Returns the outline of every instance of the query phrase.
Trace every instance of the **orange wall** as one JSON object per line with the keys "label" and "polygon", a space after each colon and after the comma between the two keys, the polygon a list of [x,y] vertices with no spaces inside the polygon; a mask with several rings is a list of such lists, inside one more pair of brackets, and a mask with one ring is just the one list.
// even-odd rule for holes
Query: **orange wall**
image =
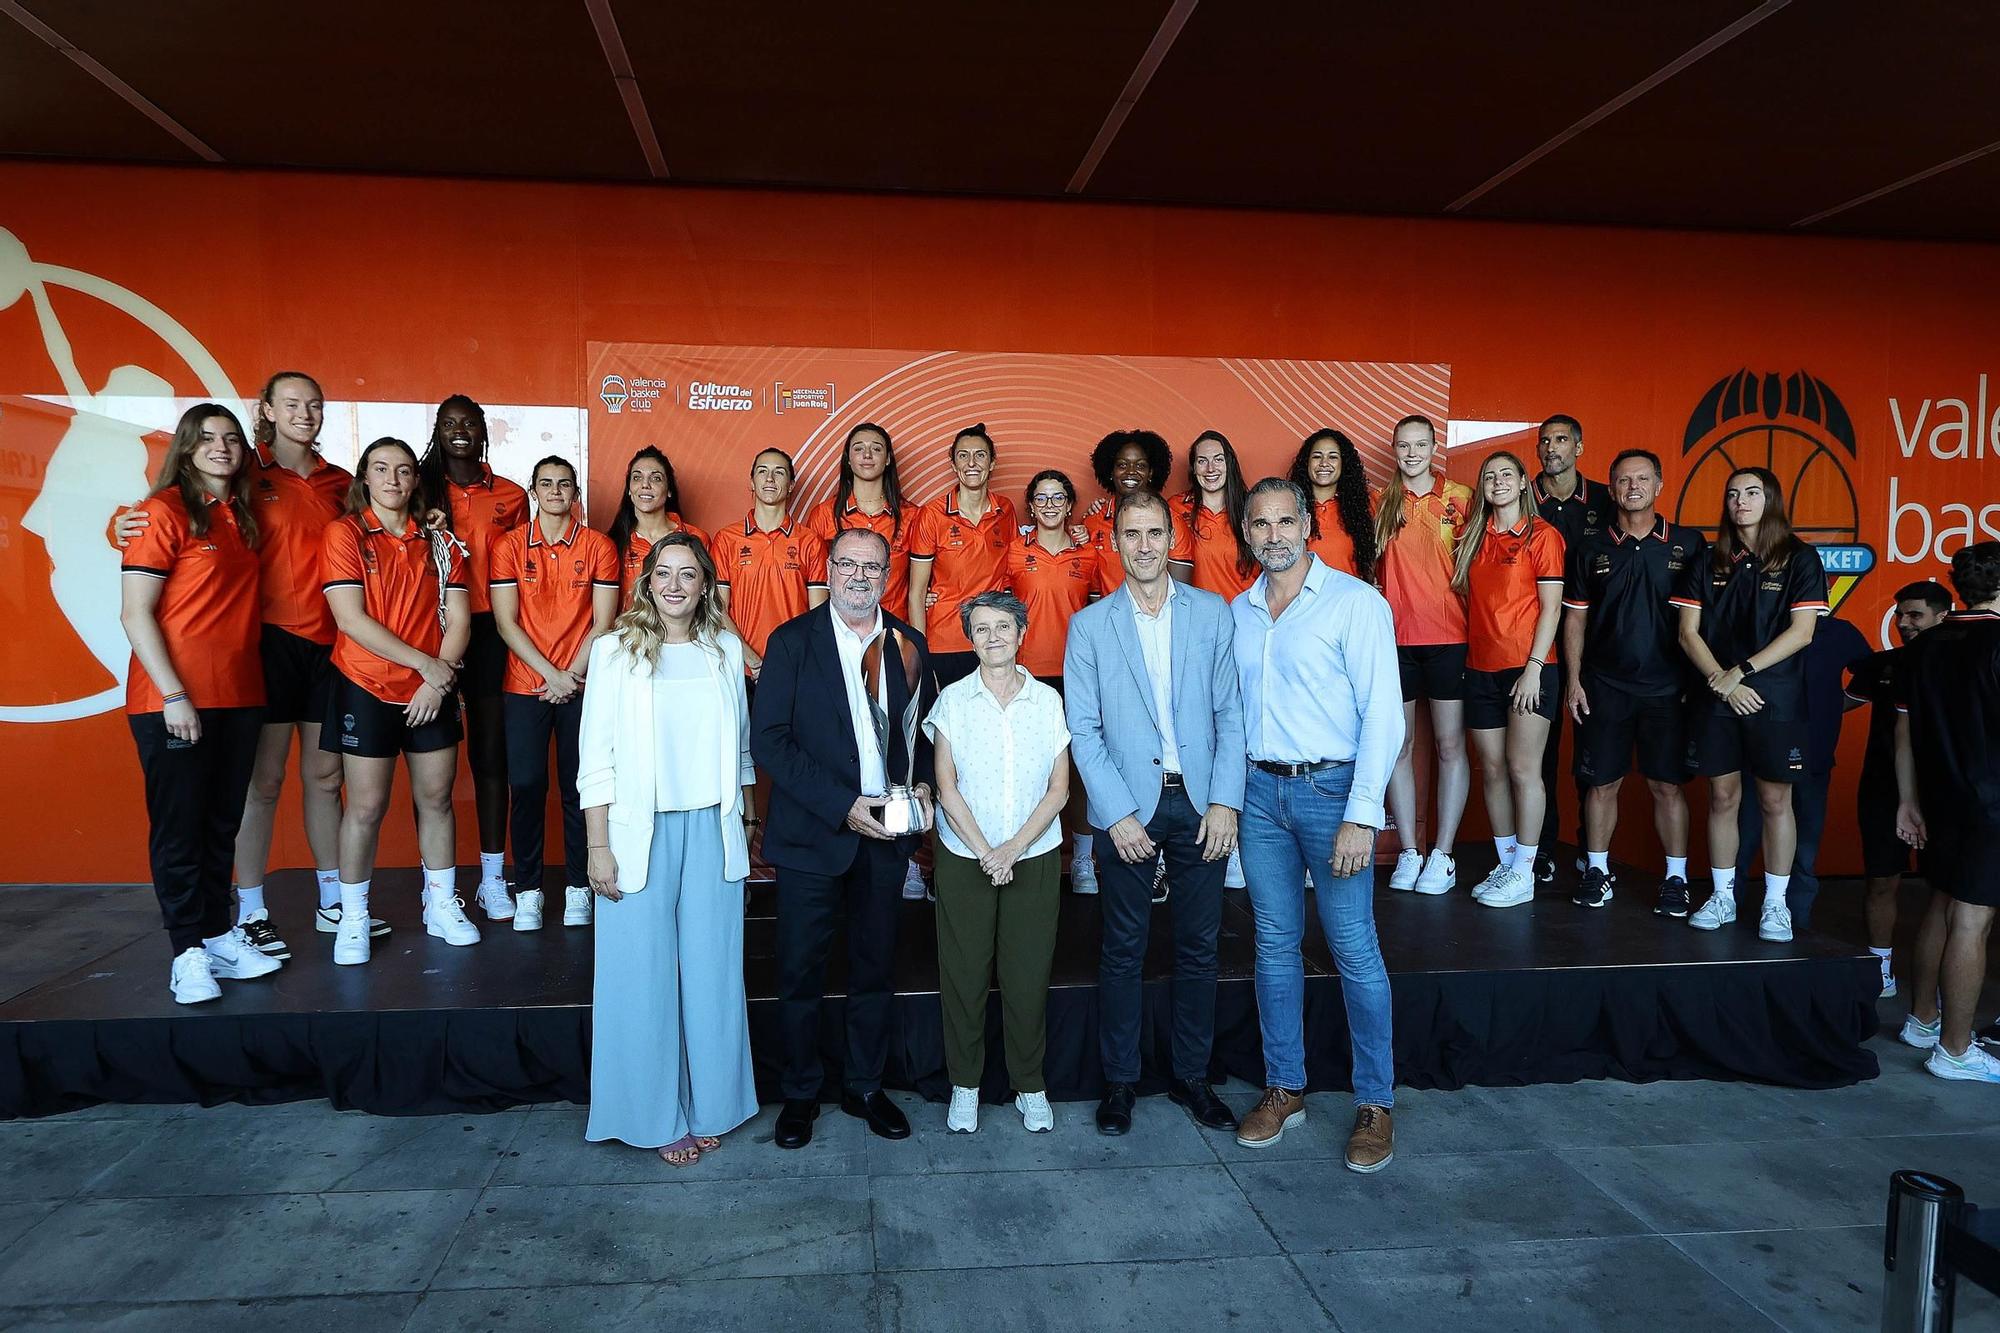
{"label": "orange wall", "polygon": [[[1584,421],[1592,476],[1619,447],[1642,444],[1664,454],[1677,492],[1682,431],[1702,393],[1732,371],[1806,371],[1834,389],[1854,419],[1860,536],[1882,560],[1841,609],[1874,640],[1892,588],[1937,566],[1889,561],[1889,486],[1936,527],[1949,503],[1991,504],[2000,491],[1990,420],[1974,433],[1980,456],[1938,460],[1921,437],[1905,460],[1890,400],[1906,433],[1926,400],[1925,435],[1979,395],[2000,296],[2000,250],[1975,247],[1062,204],[0,163],[0,221],[38,261],[95,273],[146,297],[186,325],[246,392],[278,366],[312,369],[333,398],[432,402],[454,390],[499,403],[584,405],[588,341],[990,349],[1449,363],[1454,418],[1530,421],[1561,410]],[[136,764],[121,716],[112,712],[82,721],[0,727],[0,881],[142,880],[145,830]],[[0,255],[0,562],[9,572],[0,600],[18,631],[0,645],[0,704],[68,697],[96,665],[51,618],[34,536],[19,527],[51,440],[16,408],[21,395],[63,393],[26,302],[10,291]],[[123,317],[75,300],[62,309],[85,379],[97,386],[113,364],[135,360],[198,394],[193,377]],[[1843,823],[1863,725],[1850,720],[1826,869],[1852,870],[1855,852]],[[304,846],[287,814],[276,864],[302,864]],[[389,839],[384,860],[411,860],[407,840]],[[1920,519],[1909,513],[1900,538],[1913,546]]]}

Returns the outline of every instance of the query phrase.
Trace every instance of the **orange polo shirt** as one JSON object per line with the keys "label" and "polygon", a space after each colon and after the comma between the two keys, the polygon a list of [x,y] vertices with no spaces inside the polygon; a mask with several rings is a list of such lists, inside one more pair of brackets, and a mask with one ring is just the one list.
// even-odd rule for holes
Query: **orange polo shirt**
{"label": "orange polo shirt", "polygon": [[[1490,524],[1469,572],[1466,606],[1468,669],[1492,672],[1516,670],[1525,665],[1531,653],[1540,609],[1539,586],[1562,587],[1565,549],[1561,533],[1552,522],[1525,515],[1513,529],[1503,531]],[[1556,661],[1555,644],[1552,640],[1547,661]]]}
{"label": "orange polo shirt", "polygon": [[1016,511],[1011,499],[989,493],[987,507],[976,524],[959,512],[956,487],[921,508],[910,548],[910,559],[931,562],[929,591],[935,597],[926,611],[926,642],[932,652],[968,652],[973,650],[960,622],[960,606],[975,595],[1007,587],[1007,546],[1018,533]]}
{"label": "orange polo shirt", "polygon": [[1026,635],[1017,655],[1018,662],[1036,677],[1059,677],[1062,673],[1069,620],[1099,591],[1100,560],[1096,547],[1081,543],[1052,554],[1030,532],[1009,543],[1006,554],[1006,572],[1010,590],[1027,606],[1028,620]]}
{"label": "orange polo shirt", "polygon": [[879,514],[871,515],[863,511],[851,500],[837,524],[833,514],[832,497],[814,506],[805,518],[806,526],[826,543],[830,555],[837,532],[843,528],[866,528],[879,534],[890,543],[890,566],[881,605],[900,618],[908,615],[908,564],[921,508],[905,502],[900,529],[896,531],[893,516],[886,508]]}
{"label": "orange polo shirt", "polygon": [[1320,535],[1308,541],[1308,550],[1329,567],[1353,575],[1358,574],[1353,540],[1339,519],[1338,499],[1318,503],[1314,508]]}
{"label": "orange polo shirt", "polygon": [[[182,688],[196,709],[259,707],[266,702],[260,651],[260,564],[258,554],[244,540],[232,508],[212,499],[208,500],[209,532],[197,538],[191,531],[189,512],[177,488],[155,494],[134,508],[150,521],[127,545],[121,563],[122,572],[160,579],[165,585],[153,612]],[[128,670],[126,709],[129,715],[163,711],[162,693],[134,654]]]}
{"label": "orange polo shirt", "polygon": [[1172,558],[1192,565],[1192,586],[1216,593],[1228,601],[1249,588],[1261,570],[1253,562],[1247,574],[1239,565],[1234,529],[1225,512],[1203,508],[1195,491],[1189,491],[1173,497],[1174,538]]}
{"label": "orange polo shirt", "polygon": [[[498,538],[492,550],[489,585],[517,588],[517,622],[537,651],[553,665],[566,671],[573,664],[593,622],[595,589],[620,587],[619,559],[610,537],[584,526],[573,513],[562,536],[554,542],[547,541],[536,518]],[[543,676],[511,651],[504,671],[503,692],[532,695],[543,689]]]}
{"label": "orange polo shirt", "polygon": [[491,612],[488,587],[491,549],[497,539],[527,521],[530,514],[526,489],[507,479],[495,476],[489,466],[481,465],[481,479],[469,486],[448,483],[453,530],[469,551],[467,581],[471,610],[475,613]]}
{"label": "orange polo shirt", "polygon": [[[1402,524],[1377,559],[1377,579],[1392,612],[1398,646],[1440,645],[1467,642],[1465,603],[1451,587],[1456,546],[1472,507],[1471,488],[1439,478],[1427,496],[1404,495]],[[1378,490],[1372,498],[1378,510],[1382,495]]]}
{"label": "orange polo shirt", "polygon": [[[621,576],[622,590],[620,606],[622,610],[629,607],[646,560],[658,538],[648,539],[635,531],[627,541],[627,549],[623,554]],[[667,515],[673,526],[668,535],[674,531],[685,532],[705,547],[710,545],[710,536],[701,529],[683,521],[675,513]]]}
{"label": "orange polo shirt", "polygon": [[334,642],[335,627],[320,582],[320,546],[325,527],[342,515],[353,478],[350,472],[313,454],[311,470],[303,476],[277,462],[274,454],[256,445],[251,495],[259,532],[258,552],[261,564],[261,612],[263,622],[325,646]]}
{"label": "orange polo shirt", "polygon": [[[412,516],[399,535],[386,531],[370,508],[329,525],[323,536],[322,575],[324,588],[358,587],[364,590],[364,612],[405,643],[431,656],[442,647],[437,570],[426,531]],[[333,664],[345,677],[383,701],[399,705],[408,703],[423,681],[418,670],[381,658],[345,634],[337,632],[332,655]],[[467,564],[454,543],[451,547],[446,587],[464,589]]]}
{"label": "orange polo shirt", "polygon": [[773,629],[809,609],[810,590],[827,588],[826,543],[801,521],[790,519],[778,528],[766,531],[757,526],[754,508],[741,523],[718,530],[709,543],[720,585],[731,589],[729,613],[750,648],[761,657]]}

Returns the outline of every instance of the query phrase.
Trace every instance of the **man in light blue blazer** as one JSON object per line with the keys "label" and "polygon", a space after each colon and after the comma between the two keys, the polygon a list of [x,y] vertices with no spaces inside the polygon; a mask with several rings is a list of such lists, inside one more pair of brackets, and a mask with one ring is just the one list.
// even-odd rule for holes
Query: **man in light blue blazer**
{"label": "man in light blue blazer", "polygon": [[1063,676],[1074,762],[1085,784],[1099,878],[1102,937],[1099,991],[1101,1060],[1107,1090],[1095,1116],[1102,1134],[1128,1132],[1140,1068],[1142,974],[1150,924],[1155,857],[1164,856],[1174,934],[1172,1072],[1168,1095],[1207,1128],[1234,1130],[1237,1121],[1208,1085],[1215,1016],[1217,939],[1226,860],[1235,848],[1246,779],[1244,730],[1229,608],[1219,596],[1174,582],[1168,573],[1173,516],[1158,494],[1141,490],[1118,498],[1111,531],[1127,578],[1116,592],[1074,615],[1069,626]]}

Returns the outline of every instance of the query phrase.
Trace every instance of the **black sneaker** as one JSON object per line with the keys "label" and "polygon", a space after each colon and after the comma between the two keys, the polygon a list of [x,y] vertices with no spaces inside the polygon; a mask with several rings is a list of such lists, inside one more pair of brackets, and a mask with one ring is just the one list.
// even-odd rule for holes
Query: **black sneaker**
{"label": "black sneaker", "polygon": [[1608,871],[1590,867],[1584,873],[1579,887],[1572,899],[1575,904],[1589,908],[1602,908],[1614,898],[1615,876]]}
{"label": "black sneaker", "polygon": [[241,929],[252,946],[262,953],[279,960],[288,960],[291,956],[289,948],[279,936],[268,920],[260,917],[242,924]]}
{"label": "black sneaker", "polygon": [[1660,885],[1658,902],[1654,910],[1657,915],[1686,919],[1690,910],[1690,897],[1688,884],[1683,877],[1669,875]]}
{"label": "black sneaker", "polygon": [[1552,854],[1545,851],[1537,854],[1533,863],[1534,878],[1538,884],[1552,883],[1556,874],[1556,865]]}

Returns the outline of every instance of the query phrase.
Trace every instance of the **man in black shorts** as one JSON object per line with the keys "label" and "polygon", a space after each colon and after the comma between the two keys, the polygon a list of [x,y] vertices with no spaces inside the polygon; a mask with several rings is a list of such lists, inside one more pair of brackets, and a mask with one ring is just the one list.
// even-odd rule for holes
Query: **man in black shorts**
{"label": "man in black shorts", "polygon": [[[1613,519],[1615,508],[1609,487],[1582,477],[1576,466],[1583,451],[1583,432],[1576,418],[1557,414],[1541,424],[1537,443],[1541,469],[1530,487],[1539,517],[1556,527],[1563,537],[1566,551],[1574,551],[1588,534],[1603,530]],[[1560,752],[1564,709],[1558,708],[1552,718],[1542,762],[1542,777],[1547,798],[1534,869],[1537,883],[1551,883],[1555,875],[1554,849],[1559,836]],[[1588,789],[1579,777],[1575,783],[1578,806],[1576,814],[1577,846],[1582,853],[1586,845],[1584,800]]]}
{"label": "man in black shorts", "polygon": [[1940,1078],[2000,1084],[2000,1057],[1972,1039],[1973,1012],[1986,974],[1987,940],[2000,893],[2000,541],[1964,547],[1953,556],[1951,580],[1965,608],[1907,645],[1896,675],[1896,766],[1900,798],[1896,827],[1906,842],[1922,851],[1921,867],[1934,892],[1917,940],[1914,1000],[1900,1040],[1930,1052],[1925,1067]]}
{"label": "man in black shorts", "polygon": [[1688,775],[1682,727],[1685,660],[1678,645],[1678,619],[1668,600],[1683,569],[1706,558],[1707,542],[1698,531],[1668,522],[1655,508],[1663,480],[1659,457],[1641,449],[1619,453],[1611,467],[1613,515],[1609,524],[1581,534],[1568,549],[1564,594],[1565,710],[1577,721],[1574,774],[1583,789],[1586,868],[1573,902],[1597,908],[1609,903],[1616,885],[1607,858],[1617,818],[1619,788],[1636,749],[1638,767],[1653,796],[1655,826],[1667,861],[1655,912],[1684,918],[1690,909],[1686,865],[1689,817],[1682,785]]}
{"label": "man in black shorts", "polygon": [[[1866,878],[1864,911],[1869,948],[1880,959],[1883,998],[1898,993],[1891,960],[1901,878],[1909,866],[1909,849],[1896,833],[1895,812],[1899,800],[1895,775],[1895,718],[1893,683],[1901,648],[1873,653],[1853,666],[1846,689],[1849,700],[1872,706],[1867,744],[1858,786],[1856,811]],[[1940,623],[1953,605],[1949,591],[1937,582],[1927,580],[1906,585],[1896,593],[1893,623],[1901,642],[1907,645],[1920,633]]]}

